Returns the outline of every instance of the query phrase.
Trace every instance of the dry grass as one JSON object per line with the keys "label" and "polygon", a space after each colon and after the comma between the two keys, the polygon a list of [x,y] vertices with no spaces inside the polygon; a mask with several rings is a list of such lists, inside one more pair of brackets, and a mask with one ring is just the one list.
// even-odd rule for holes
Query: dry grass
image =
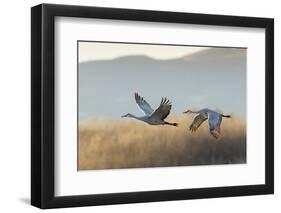
{"label": "dry grass", "polygon": [[222,134],[221,138],[217,140],[212,137],[208,131],[207,121],[199,128],[197,132],[192,133],[187,129],[192,121],[192,117],[187,116],[175,117],[169,116],[169,121],[175,121],[179,123],[179,127],[167,126],[151,126],[141,122],[130,119],[110,120],[103,121],[99,120],[95,120],[80,125],[79,129],[78,160],[79,170],[106,169],[154,167],[173,166],[205,165],[216,164],[223,164],[246,163],[246,124],[245,120],[238,118],[223,119],[221,128]]}

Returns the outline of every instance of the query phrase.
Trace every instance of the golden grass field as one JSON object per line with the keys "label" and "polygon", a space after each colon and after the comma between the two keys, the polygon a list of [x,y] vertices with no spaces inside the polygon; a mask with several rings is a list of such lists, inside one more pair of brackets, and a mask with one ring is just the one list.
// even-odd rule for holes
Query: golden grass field
{"label": "golden grass field", "polygon": [[206,122],[195,132],[191,133],[188,128],[192,121],[193,117],[184,115],[179,117],[169,116],[167,121],[180,123],[178,127],[170,126],[152,126],[142,122],[127,118],[116,120],[93,120],[79,125],[78,160],[78,170],[108,169],[127,168],[161,167],[174,166],[206,165],[217,164],[227,164],[246,163],[246,121],[241,118],[234,117],[227,119],[223,119],[221,127],[221,137],[217,140],[212,137],[208,131],[208,122]]}

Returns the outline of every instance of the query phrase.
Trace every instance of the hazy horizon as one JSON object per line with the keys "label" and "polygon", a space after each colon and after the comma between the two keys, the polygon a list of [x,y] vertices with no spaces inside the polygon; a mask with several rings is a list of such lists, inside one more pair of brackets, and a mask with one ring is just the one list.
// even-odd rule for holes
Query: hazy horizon
{"label": "hazy horizon", "polygon": [[[238,116],[242,117],[246,117],[246,49],[240,48],[210,48],[182,46],[176,46],[154,45],[154,51],[149,54],[145,54],[152,48],[146,48],[153,45],[135,44],[124,44],[120,43],[113,45],[112,44],[100,43],[93,45],[86,52],[85,47],[81,48],[79,43],[79,122],[85,121],[97,118],[111,118],[116,119],[129,112],[139,116],[142,114],[135,102],[134,97],[134,92],[138,92],[151,106],[154,110],[158,107],[162,97],[166,97],[170,99],[173,104],[171,114],[179,115],[188,108],[206,108],[219,109],[226,113],[233,113]],[[85,59],[85,55],[89,55],[89,50],[94,55],[98,55],[111,49],[110,57],[115,56],[111,59],[93,56],[91,60],[81,62],[81,57]],[[168,54],[168,56],[154,57],[160,52],[165,56],[164,48],[173,49],[173,53]],[[129,49],[134,49],[138,49],[135,51],[129,51],[129,55],[124,53]],[[178,47],[179,53],[175,54]],[[102,52],[102,46],[106,46]],[[99,46],[95,50],[94,46]]]}
{"label": "hazy horizon", "polygon": [[[180,58],[180,57],[195,53],[209,48],[207,47],[181,46],[166,45],[144,44],[117,43],[105,42],[107,43],[101,42],[93,42],[79,41],[79,63],[87,62],[91,61],[110,60],[114,60],[126,56],[137,56],[144,55],[150,58],[157,60],[166,60]],[[92,54],[96,52],[99,54]]]}

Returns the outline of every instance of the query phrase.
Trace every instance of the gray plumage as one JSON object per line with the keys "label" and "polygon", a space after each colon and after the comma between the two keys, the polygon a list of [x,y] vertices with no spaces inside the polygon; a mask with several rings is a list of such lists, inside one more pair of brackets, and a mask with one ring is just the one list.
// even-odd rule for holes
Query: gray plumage
{"label": "gray plumage", "polygon": [[221,130],[220,129],[221,124],[223,116],[224,117],[229,118],[232,116],[228,115],[224,115],[218,112],[206,108],[198,111],[194,111],[188,110],[185,112],[183,113],[191,113],[198,114],[194,119],[192,123],[189,128],[190,130],[190,131],[194,132],[200,127],[202,123],[208,119],[209,131],[212,136],[217,139],[220,137]]}
{"label": "gray plumage", "polygon": [[136,116],[129,113],[121,117],[130,117],[147,123],[151,125],[169,125],[176,126],[179,124],[175,123],[170,123],[164,120],[170,113],[172,105],[170,101],[166,98],[162,98],[159,107],[155,110],[152,109],[152,108],[146,100],[137,93],[135,93],[135,100],[140,109],[144,112],[144,116]]}

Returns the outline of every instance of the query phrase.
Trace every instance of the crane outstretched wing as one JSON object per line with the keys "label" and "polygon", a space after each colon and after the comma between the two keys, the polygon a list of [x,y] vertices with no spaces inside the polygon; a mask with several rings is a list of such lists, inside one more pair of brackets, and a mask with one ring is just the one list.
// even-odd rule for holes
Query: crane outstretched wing
{"label": "crane outstretched wing", "polygon": [[216,112],[212,112],[207,115],[209,115],[208,124],[209,122],[209,127],[210,131],[216,130],[219,134],[220,130],[220,126],[221,124],[222,118],[220,114]]}
{"label": "crane outstretched wing", "polygon": [[143,97],[139,96],[139,94],[137,93],[135,93],[135,100],[139,107],[144,113],[146,115],[151,115],[153,112],[154,111],[149,104],[145,101]]}
{"label": "crane outstretched wing", "polygon": [[192,132],[197,130],[202,123],[206,120],[207,120],[208,116],[208,114],[206,113],[202,113],[198,115],[194,118],[194,119],[192,123],[189,128]]}
{"label": "crane outstretched wing", "polygon": [[215,139],[219,139],[220,135],[220,126],[222,121],[222,117],[220,113],[213,111],[208,113],[209,119],[208,117],[209,129],[211,134]]}
{"label": "crane outstretched wing", "polygon": [[210,133],[215,139],[219,139],[220,135],[218,132],[214,131],[210,131]]}
{"label": "crane outstretched wing", "polygon": [[151,116],[152,117],[163,120],[169,115],[171,109],[171,105],[172,106],[170,101],[166,98],[162,98],[161,101],[160,106],[155,110]]}

